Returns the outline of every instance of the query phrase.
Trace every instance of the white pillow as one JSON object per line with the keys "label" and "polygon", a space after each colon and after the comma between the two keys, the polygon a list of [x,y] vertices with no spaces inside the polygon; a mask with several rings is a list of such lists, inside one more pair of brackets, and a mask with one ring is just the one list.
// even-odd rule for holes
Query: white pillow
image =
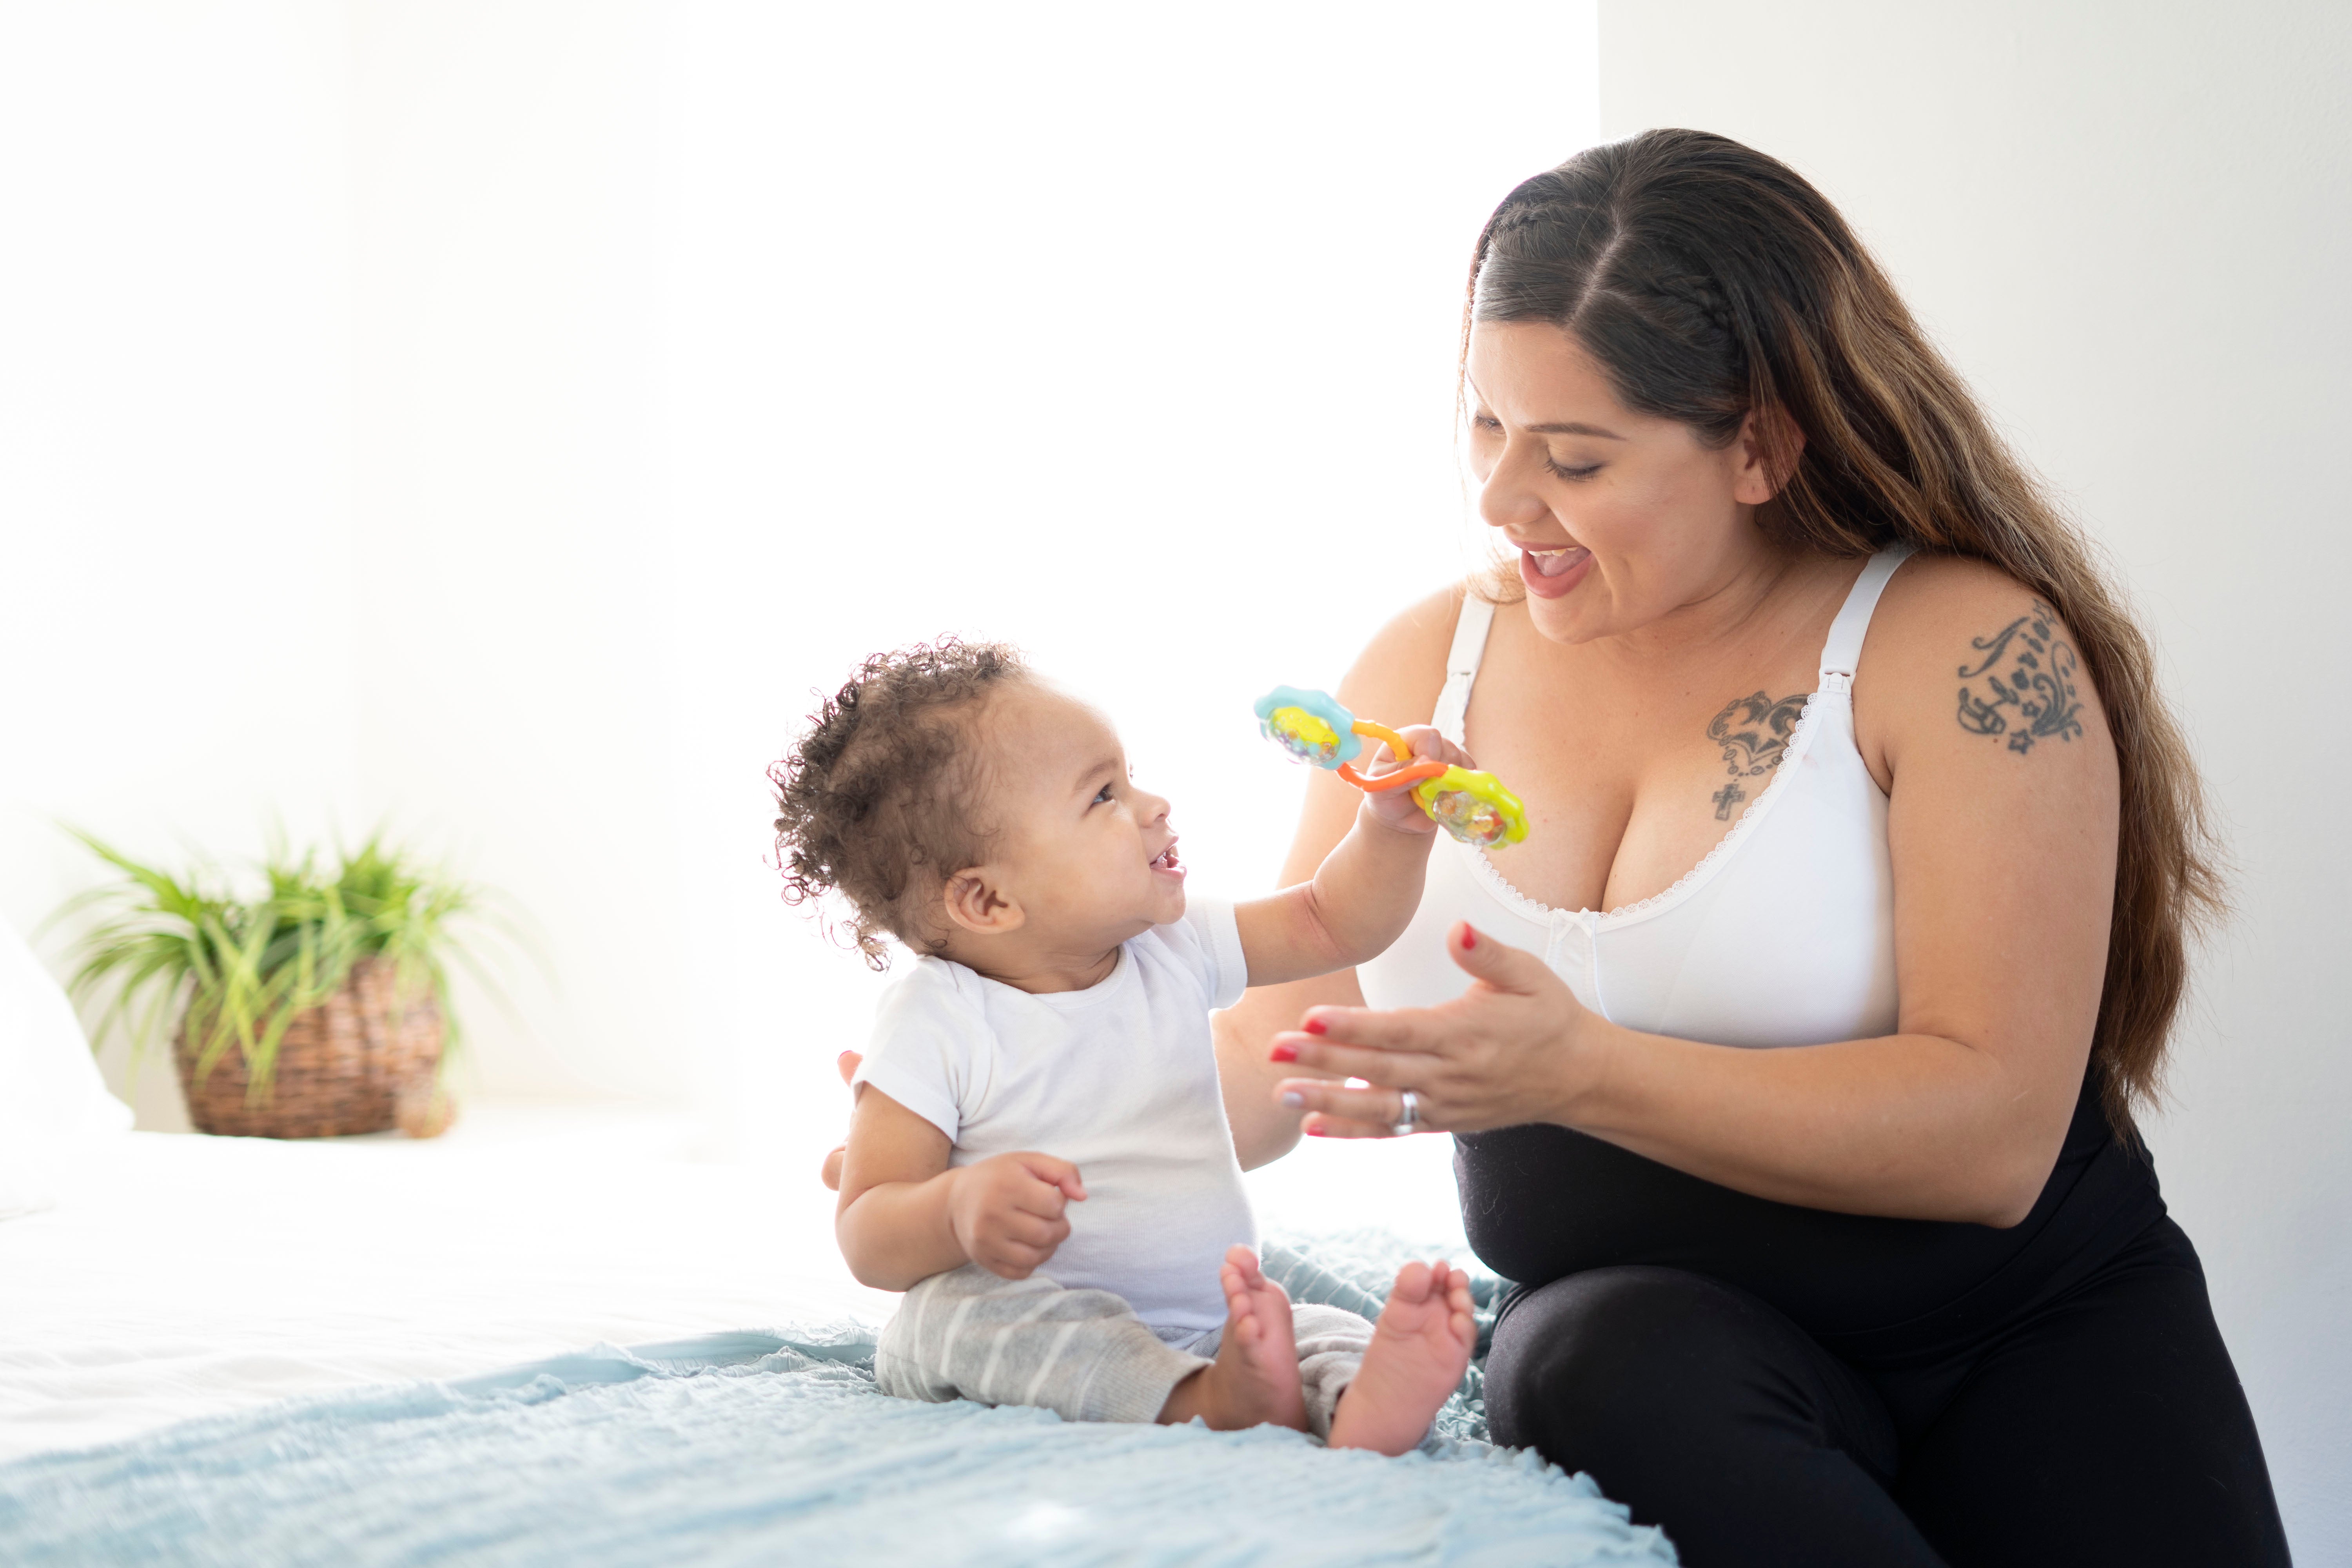
{"label": "white pillow", "polygon": [[77,1016],[64,991],[10,923],[0,918],[0,1219],[54,1204],[57,1183],[65,1162],[91,1142],[120,1134],[131,1127],[133,1112],[108,1091]]}

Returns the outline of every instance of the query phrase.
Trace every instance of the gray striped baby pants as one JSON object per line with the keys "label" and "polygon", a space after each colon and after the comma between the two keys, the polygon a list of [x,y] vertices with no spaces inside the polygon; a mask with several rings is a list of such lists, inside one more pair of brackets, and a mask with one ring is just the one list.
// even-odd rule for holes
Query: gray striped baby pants
{"label": "gray striped baby pants", "polygon": [[[1165,1341],[1117,1295],[1097,1289],[1066,1289],[1040,1276],[1013,1282],[970,1264],[918,1283],[879,1336],[875,1360],[877,1384],[885,1394],[934,1403],[966,1398],[987,1405],[1020,1405],[1052,1409],[1069,1421],[1151,1422],[1178,1382],[1210,1363],[1223,1330]],[[1293,1303],[1292,1318],[1309,1429],[1328,1438],[1334,1407],[1361,1363],[1374,1326],[1360,1316],[1327,1305]]]}

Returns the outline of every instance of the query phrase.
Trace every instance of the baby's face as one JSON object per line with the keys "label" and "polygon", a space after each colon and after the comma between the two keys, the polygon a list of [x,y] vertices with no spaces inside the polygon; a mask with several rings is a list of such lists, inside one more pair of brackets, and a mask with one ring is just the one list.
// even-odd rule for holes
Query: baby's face
{"label": "baby's face", "polygon": [[999,834],[992,865],[1025,913],[1030,937],[1074,951],[1107,948],[1183,916],[1184,872],[1178,861],[1168,801],[1135,787],[1118,738],[1103,716],[1083,703],[1038,682],[1024,682],[1000,694],[984,721],[991,748],[986,782],[989,813]]}

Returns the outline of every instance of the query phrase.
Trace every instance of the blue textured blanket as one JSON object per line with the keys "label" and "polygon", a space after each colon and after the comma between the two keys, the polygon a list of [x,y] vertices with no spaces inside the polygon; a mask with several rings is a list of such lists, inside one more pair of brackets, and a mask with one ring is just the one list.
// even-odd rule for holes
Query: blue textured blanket
{"label": "blue textured blanket", "polygon": [[[831,1332],[722,1335],[628,1352],[606,1347],[485,1377],[320,1397],[194,1422],[99,1450],[40,1456],[0,1468],[0,1561],[16,1563],[594,1564],[1671,1564],[1674,1552],[1655,1531],[1635,1527],[1585,1479],[1475,1441],[1445,1437],[1401,1460],[1327,1449],[1289,1431],[1069,1424],[1039,1410],[907,1403],[877,1394],[868,1373],[871,1337],[848,1328]],[[1337,1268],[1269,1247],[1296,1297],[1377,1300]],[[1440,1431],[1477,1427],[1474,1387],[1451,1410]]]}

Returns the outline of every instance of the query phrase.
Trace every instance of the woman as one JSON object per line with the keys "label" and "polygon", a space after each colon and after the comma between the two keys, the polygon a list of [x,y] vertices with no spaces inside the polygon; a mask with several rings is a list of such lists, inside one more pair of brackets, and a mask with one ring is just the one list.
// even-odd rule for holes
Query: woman
{"label": "woman", "polygon": [[[1511,193],[1479,237],[1465,328],[1465,386],[1483,517],[1518,554],[1510,591],[1448,592],[1408,611],[1374,639],[1340,694],[1359,710],[1439,726],[1523,795],[1534,832],[1503,854],[1441,845],[1415,927],[1355,974],[1253,993],[1226,1018],[1219,1049],[1243,1163],[1274,1159],[1297,1136],[1452,1131],[1470,1242],[1516,1289],[1500,1316],[1486,1379],[1496,1440],[1535,1447],[1666,1529],[1691,1564],[2271,1563],[2287,1557],[2256,1434],[2186,1237],[2168,1217],[2132,1117],[2152,1090],[2186,976],[2185,930],[2219,906],[2194,766],[2154,688],[2151,655],[2084,545],[1998,438],[1834,209],[1790,169],[1722,137],[1662,131],[1584,153]],[[1348,826],[1353,792],[1318,778],[1286,874],[1304,878]]]}

